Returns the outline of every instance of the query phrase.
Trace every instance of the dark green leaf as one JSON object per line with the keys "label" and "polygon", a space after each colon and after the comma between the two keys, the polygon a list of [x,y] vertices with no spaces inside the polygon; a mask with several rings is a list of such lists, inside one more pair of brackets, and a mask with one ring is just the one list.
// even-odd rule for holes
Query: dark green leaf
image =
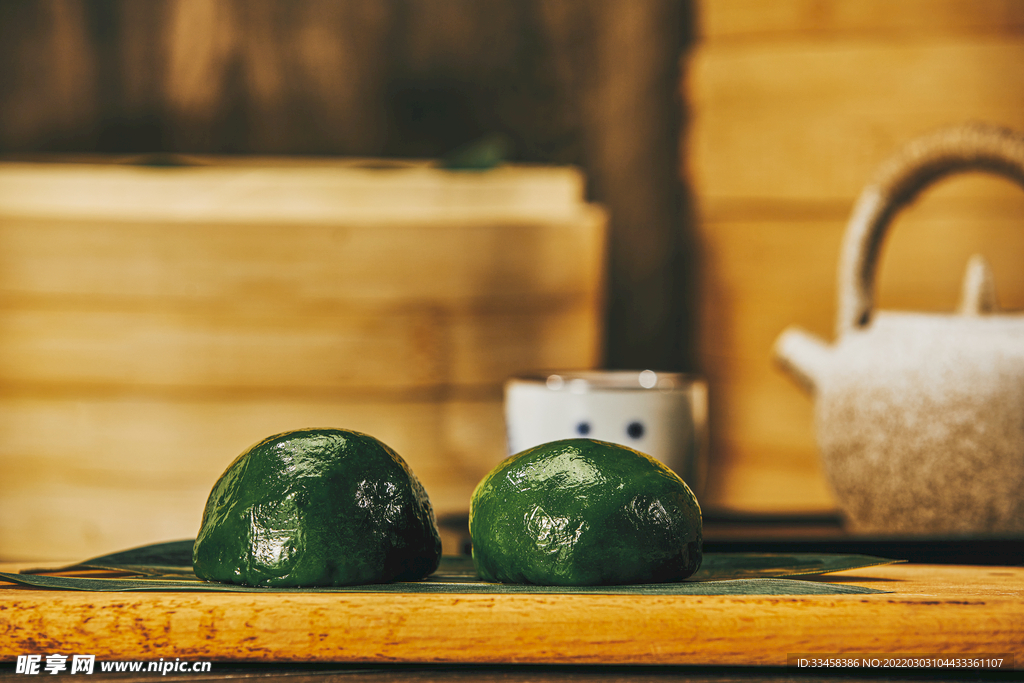
{"label": "dark green leaf", "polygon": [[885,592],[863,587],[786,579],[739,579],[735,580],[613,586],[564,587],[482,583],[477,581],[428,581],[337,587],[279,588],[273,589],[207,582],[192,578],[161,576],[149,576],[142,578],[88,578],[0,573],[0,579],[36,588],[90,591],[156,591],[243,592],[266,593],[281,592],[304,593],[360,593],[507,594],[599,594],[622,595],[793,595],[816,594],[860,594]]}
{"label": "dark green leaf", "polygon": [[[477,578],[471,558],[464,556],[445,556],[436,572],[423,581],[359,586],[271,589],[199,581],[191,571],[192,540],[149,545],[99,557],[57,570],[28,570],[19,575],[0,573],[0,579],[38,588],[96,591],[175,591],[264,592],[431,593],[500,593],[667,595],[777,595],[871,593],[884,592],[863,587],[785,579],[789,576],[812,575],[897,562],[889,559],[860,555],[816,554],[770,554],[748,553],[706,554],[700,570],[686,582],[627,586],[562,587],[496,584],[482,582]],[[107,578],[52,575],[83,570],[106,570],[130,575]]]}
{"label": "dark green leaf", "polygon": [[816,575],[846,570],[901,562],[902,561],[864,555],[848,554],[812,554],[808,553],[790,554],[760,553],[709,553],[704,555],[700,569],[687,581],[703,581],[732,579],[771,578]]}

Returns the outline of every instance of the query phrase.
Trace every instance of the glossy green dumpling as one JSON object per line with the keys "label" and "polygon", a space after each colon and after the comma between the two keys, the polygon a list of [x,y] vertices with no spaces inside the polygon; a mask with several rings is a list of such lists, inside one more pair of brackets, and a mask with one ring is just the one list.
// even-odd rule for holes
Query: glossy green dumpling
{"label": "glossy green dumpling", "polygon": [[428,496],[403,458],[372,436],[341,429],[306,429],[271,436],[250,448],[233,462],[216,483],[205,507],[201,528],[193,549],[193,569],[200,579],[254,586],[335,586],[421,579],[434,571],[440,562],[441,544]]}
{"label": "glossy green dumpling", "polygon": [[650,457],[626,447],[589,439],[570,439],[544,444],[506,459],[482,480],[472,495],[469,520],[474,564],[481,579],[494,582],[576,586],[683,581],[697,570],[702,560],[702,522],[698,501],[684,481],[664,465]]}

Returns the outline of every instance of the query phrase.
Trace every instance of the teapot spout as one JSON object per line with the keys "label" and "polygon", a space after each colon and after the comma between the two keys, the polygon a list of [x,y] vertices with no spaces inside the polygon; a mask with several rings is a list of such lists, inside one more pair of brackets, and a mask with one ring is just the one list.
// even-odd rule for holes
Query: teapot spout
{"label": "teapot spout", "polygon": [[817,337],[798,327],[789,327],[776,340],[774,351],[776,361],[794,380],[810,393],[815,392],[831,361],[831,348]]}

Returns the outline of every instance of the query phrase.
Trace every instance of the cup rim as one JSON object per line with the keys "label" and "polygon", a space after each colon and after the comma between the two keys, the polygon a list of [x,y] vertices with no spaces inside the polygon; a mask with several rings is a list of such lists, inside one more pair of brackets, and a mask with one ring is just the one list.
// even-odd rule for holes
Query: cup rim
{"label": "cup rim", "polygon": [[593,390],[612,391],[646,391],[657,390],[664,391],[687,390],[695,386],[702,386],[706,383],[703,377],[694,373],[658,371],[648,369],[640,370],[556,370],[535,370],[517,374],[506,379],[506,386],[517,383],[546,385],[549,390],[556,391],[580,392]]}

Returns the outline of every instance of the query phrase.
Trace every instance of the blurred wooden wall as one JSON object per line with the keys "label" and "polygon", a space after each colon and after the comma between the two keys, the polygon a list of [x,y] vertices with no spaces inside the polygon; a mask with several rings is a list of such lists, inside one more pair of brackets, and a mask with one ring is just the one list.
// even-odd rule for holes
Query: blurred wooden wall
{"label": "blurred wooden wall", "polygon": [[511,165],[485,173],[451,172],[424,164],[246,157],[190,157],[191,166],[145,166],[109,163],[0,163],[0,557],[66,559],[196,534],[209,489],[232,460],[246,448],[272,434],[307,427],[342,427],[374,435],[402,455],[419,478],[439,515],[465,514],[475,484],[506,455],[501,390],[506,377],[538,367],[594,367],[600,359],[606,220],[602,209],[582,202],[583,180],[573,169]]}
{"label": "blurred wooden wall", "polygon": [[[832,341],[835,310],[835,273],[841,238],[854,200],[879,163],[910,139],[943,126],[976,120],[1024,130],[1024,3],[1013,0],[705,0],[697,8],[698,43],[687,67],[684,88],[694,118],[687,137],[685,169],[699,207],[701,266],[700,359],[710,381],[714,463],[708,500],[738,510],[823,511],[834,505],[818,464],[810,400],[772,364],[771,351],[775,338],[788,324],[799,324]],[[938,184],[895,220],[880,263],[878,306],[884,308],[953,311],[967,257],[982,252],[993,265],[999,302],[1005,308],[1024,308],[1024,190],[1004,180],[981,176],[960,176]]]}
{"label": "blurred wooden wall", "polygon": [[[0,3],[0,153],[8,158],[76,159],[97,153],[138,166],[20,170],[0,163],[0,533],[0,557],[82,556],[195,533],[202,502],[222,467],[252,442],[276,431],[315,425],[350,427],[379,436],[407,458],[443,513],[465,512],[472,487],[504,453],[500,384],[506,375],[535,366],[693,368],[693,277],[686,195],[678,174],[681,113],[679,58],[689,39],[689,4],[665,0],[521,2],[514,0],[15,0]],[[450,174],[370,207],[343,182],[324,181],[341,157],[373,157],[372,167],[350,173],[389,176],[380,158],[443,157],[481,139],[506,146],[508,161],[579,166],[586,175],[514,165],[486,173]],[[245,212],[273,196],[282,200],[259,215]],[[200,194],[189,199],[173,188],[183,181]],[[424,206],[453,210],[423,217]],[[386,193],[388,179],[368,183]],[[468,208],[448,200],[477,198]]]}
{"label": "blurred wooden wall", "polygon": [[0,6],[0,152],[164,152],[439,157],[485,136],[496,135],[507,141],[509,160],[579,165],[589,178],[588,197],[607,206],[611,217],[606,365],[677,370],[695,367],[692,233],[685,190],[678,177],[681,118],[679,55],[691,41],[690,3],[673,0],[557,0],[553,2],[506,0],[9,0]]}
{"label": "blurred wooden wall", "polygon": [[[810,401],[773,366],[769,350],[787,324],[800,324],[831,340],[839,241],[855,197],[878,163],[914,136],[969,118],[1024,129],[1024,4],[1015,0],[622,0],[480,1],[470,0],[249,0],[9,0],[0,4],[0,148],[6,155],[42,152],[176,152],[396,156],[439,156],[490,133],[505,136],[513,160],[579,164],[589,177],[589,198],[607,205],[611,219],[605,365],[703,370],[711,383],[712,462],[704,507],[759,511],[828,511],[834,504],[817,462]],[[943,183],[897,219],[880,270],[880,306],[936,310],[953,309],[964,262],[976,250],[993,263],[1001,305],[1024,306],[1023,193],[1000,180],[961,177]]]}

